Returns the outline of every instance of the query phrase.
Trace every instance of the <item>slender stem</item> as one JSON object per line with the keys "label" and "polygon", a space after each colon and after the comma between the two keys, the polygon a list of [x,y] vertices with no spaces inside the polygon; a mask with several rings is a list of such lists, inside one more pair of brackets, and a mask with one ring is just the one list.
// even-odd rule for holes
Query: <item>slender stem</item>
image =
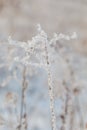
{"label": "slender stem", "polygon": [[56,119],[54,107],[54,100],[53,87],[52,77],[50,69],[50,63],[49,59],[48,52],[47,42],[45,42],[45,50],[46,58],[45,56],[46,60],[47,67],[46,67],[48,75],[48,82],[49,90],[50,104],[51,116],[52,130],[56,130]]}
{"label": "slender stem", "polygon": [[[24,117],[25,120],[23,124],[25,124],[25,130],[27,130],[27,126],[26,117],[27,119],[26,108],[25,97],[25,93],[27,85],[26,80],[26,66],[23,71],[23,79],[22,86],[21,99],[21,104],[20,117],[20,125],[18,126],[19,130],[23,129],[22,128],[22,120]],[[25,106],[25,112],[23,117],[23,110],[23,109]]]}

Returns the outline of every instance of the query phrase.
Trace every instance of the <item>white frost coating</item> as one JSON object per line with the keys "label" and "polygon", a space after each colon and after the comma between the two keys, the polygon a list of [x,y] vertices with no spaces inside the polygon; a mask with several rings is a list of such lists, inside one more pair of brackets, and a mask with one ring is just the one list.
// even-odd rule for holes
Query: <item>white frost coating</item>
{"label": "white frost coating", "polygon": [[[56,117],[54,105],[54,95],[53,90],[54,92],[53,87],[53,80],[51,72],[51,61],[50,61],[53,54],[52,55],[50,51],[52,48],[51,44],[52,45],[56,45],[56,41],[64,39],[62,40],[69,40],[77,38],[77,35],[75,31],[71,36],[62,34],[56,34],[56,32],[51,40],[48,40],[47,34],[43,31],[40,25],[39,24],[37,25],[38,35],[34,37],[33,37],[31,41],[25,42],[21,42],[13,41],[10,36],[8,40],[8,41],[10,45],[13,45],[20,48],[24,49],[24,55],[22,57],[18,56],[14,57],[14,60],[17,62],[19,62],[25,65],[26,66],[30,65],[33,66],[37,67],[41,67],[45,68],[46,72],[47,70],[48,75],[48,79],[49,93],[50,102],[51,118],[52,130],[57,130],[56,125]],[[32,62],[32,57],[31,59],[32,55],[35,59],[36,60]],[[36,61],[38,62],[35,62]]]}

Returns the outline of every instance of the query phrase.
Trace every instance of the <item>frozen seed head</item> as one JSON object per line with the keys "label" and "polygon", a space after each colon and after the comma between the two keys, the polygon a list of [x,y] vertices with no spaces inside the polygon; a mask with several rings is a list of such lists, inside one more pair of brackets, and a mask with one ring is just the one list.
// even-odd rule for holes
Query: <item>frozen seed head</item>
{"label": "frozen seed head", "polygon": [[[38,34],[35,36],[31,38],[33,39],[26,42],[24,42],[16,41],[12,40],[11,36],[9,36],[8,41],[9,44],[14,46],[14,47],[18,49],[18,47],[23,49],[25,53],[24,53],[22,57],[20,59],[21,54],[17,56],[14,55],[14,61],[19,62],[25,65],[29,65],[29,64],[33,66],[37,66],[38,68],[38,66],[42,67],[40,66],[44,67],[42,66],[47,67],[45,65],[47,64],[45,63],[44,62],[44,58],[43,53],[45,53],[45,49],[44,47],[46,42],[47,42],[47,46],[49,46],[49,51],[51,47],[52,48],[51,44],[52,45],[58,44],[55,42],[62,39],[65,40],[69,40],[77,38],[77,35],[75,31],[72,35],[67,35],[60,33],[61,34],[54,33],[54,34],[53,38],[49,40],[47,39],[47,35],[43,29],[42,29],[40,24],[38,24],[37,27]],[[38,61],[37,63],[33,62],[32,64],[32,57],[35,57],[36,60],[35,61],[37,60]],[[50,53],[50,57],[53,57],[53,53],[52,55],[50,51],[49,55]],[[49,64],[48,60],[47,63],[48,64]],[[39,54],[39,56],[36,55]]]}

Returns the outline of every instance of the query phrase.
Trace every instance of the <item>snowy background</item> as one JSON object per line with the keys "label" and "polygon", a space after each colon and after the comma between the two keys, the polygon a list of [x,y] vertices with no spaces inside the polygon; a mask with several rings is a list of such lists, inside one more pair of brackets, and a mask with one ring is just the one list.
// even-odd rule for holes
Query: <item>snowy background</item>
{"label": "snowy background", "polygon": [[[12,52],[10,50],[13,48],[6,46],[9,35],[11,35],[12,39],[23,41],[31,40],[32,36],[37,35],[36,26],[39,22],[42,27],[48,35],[50,39],[55,31],[57,33],[71,34],[75,31],[78,35],[76,40],[67,41],[63,41],[59,42],[59,46],[55,46],[55,52],[53,60],[52,71],[54,84],[55,100],[55,107],[57,122],[57,129],[62,130],[64,110],[66,97],[65,86],[69,86],[72,91],[71,101],[73,96],[73,118],[70,124],[71,114],[66,123],[67,125],[67,130],[71,128],[71,123],[73,127],[72,130],[86,130],[87,128],[87,69],[87,35],[86,37],[87,31],[87,16],[86,18],[87,10],[87,1],[85,0],[27,0],[0,0],[0,130],[15,130],[18,125],[20,118],[21,94],[21,88],[23,81],[23,72],[24,66],[13,62]],[[26,96],[25,100],[27,108],[26,107],[27,114],[28,130],[51,130],[50,112],[49,101],[48,89],[47,82],[47,73],[43,69],[27,68],[26,73],[26,78],[28,83],[28,87],[26,92]],[[65,60],[68,59],[69,63]],[[73,74],[70,74],[72,70]],[[63,82],[66,81],[66,84]]]}

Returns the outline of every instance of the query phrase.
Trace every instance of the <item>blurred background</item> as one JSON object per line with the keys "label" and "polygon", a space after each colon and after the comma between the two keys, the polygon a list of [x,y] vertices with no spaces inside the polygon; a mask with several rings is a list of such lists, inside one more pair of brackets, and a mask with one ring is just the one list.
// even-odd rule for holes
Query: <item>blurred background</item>
{"label": "blurred background", "polygon": [[[86,16],[87,12],[87,1],[85,0],[60,0],[62,1],[56,0],[43,0],[45,1],[39,0],[34,1],[32,0],[24,0],[26,1],[20,0],[14,0],[16,1],[10,0],[0,0],[0,39],[6,39],[10,35],[15,39],[21,40],[25,40],[25,41],[29,39],[34,35],[36,30],[35,26],[39,23],[41,24],[41,25],[47,33],[51,35],[52,34],[55,32],[72,33],[70,32],[76,31],[80,37],[80,42],[78,43],[78,47],[77,49],[81,51],[86,52],[87,48],[86,50],[87,44],[86,46],[87,38],[86,40],[87,20]],[[81,46],[80,44],[81,42]]]}
{"label": "blurred background", "polygon": [[[66,98],[63,80],[67,80],[67,86],[73,86],[73,85],[81,90],[77,95],[77,88],[74,96],[76,102],[74,102],[74,115],[72,123],[74,127],[70,130],[87,130],[87,100],[86,102],[87,94],[87,15],[87,0],[0,0],[0,126],[1,124],[0,130],[16,130],[17,123],[19,122],[20,110],[21,91],[21,86],[23,79],[22,75],[23,70],[23,66],[18,65],[17,64],[15,68],[15,63],[12,63],[12,56],[9,52],[9,48],[7,48],[4,44],[7,40],[10,35],[13,39],[23,41],[31,40],[33,36],[37,34],[36,25],[40,24],[50,38],[52,37],[54,32],[58,33],[71,34],[76,31],[77,35],[77,39],[75,40],[63,43],[60,42],[63,47],[63,52],[62,59],[68,58],[71,67],[74,73],[74,80],[72,80],[70,73],[71,71],[66,60],[62,61],[60,57],[58,56],[60,49],[56,47],[56,54],[54,55],[54,59],[55,63],[52,69],[55,83],[54,92],[55,90],[55,108],[57,120],[57,129],[62,130],[63,122],[64,106],[64,102]],[[47,85],[47,76],[44,70],[39,69],[37,75],[35,70],[30,71],[32,69],[27,68],[27,79],[30,79],[28,84],[28,88],[26,94],[26,99],[28,119],[28,130],[32,129],[33,130],[51,130],[50,116],[49,99]],[[69,122],[67,122],[67,130],[69,130]],[[3,56],[8,59],[2,60]],[[32,71],[34,71],[36,74],[32,75]],[[13,105],[15,100],[16,106]],[[18,76],[14,80],[15,75]],[[3,123],[5,125],[3,128]],[[16,100],[17,97],[17,103]]]}
{"label": "blurred background", "polygon": [[35,33],[35,27],[39,22],[41,25],[48,34],[53,34],[53,32],[58,32],[69,33],[73,31],[76,31],[80,37],[80,41],[79,45],[78,45],[79,47],[81,42],[81,47],[82,48],[78,47],[82,50],[83,47],[83,51],[86,52],[86,44],[87,40],[86,39],[87,21],[86,15],[87,11],[87,1],[85,0],[73,0],[75,1],[69,0],[60,0],[62,1],[56,0],[52,1],[48,0],[41,1],[41,0],[34,1],[32,0],[24,0],[26,1],[20,0],[14,0],[16,1],[10,0],[0,0],[0,38],[2,39],[7,38],[10,34],[14,39],[23,40],[27,40],[32,37]]}

